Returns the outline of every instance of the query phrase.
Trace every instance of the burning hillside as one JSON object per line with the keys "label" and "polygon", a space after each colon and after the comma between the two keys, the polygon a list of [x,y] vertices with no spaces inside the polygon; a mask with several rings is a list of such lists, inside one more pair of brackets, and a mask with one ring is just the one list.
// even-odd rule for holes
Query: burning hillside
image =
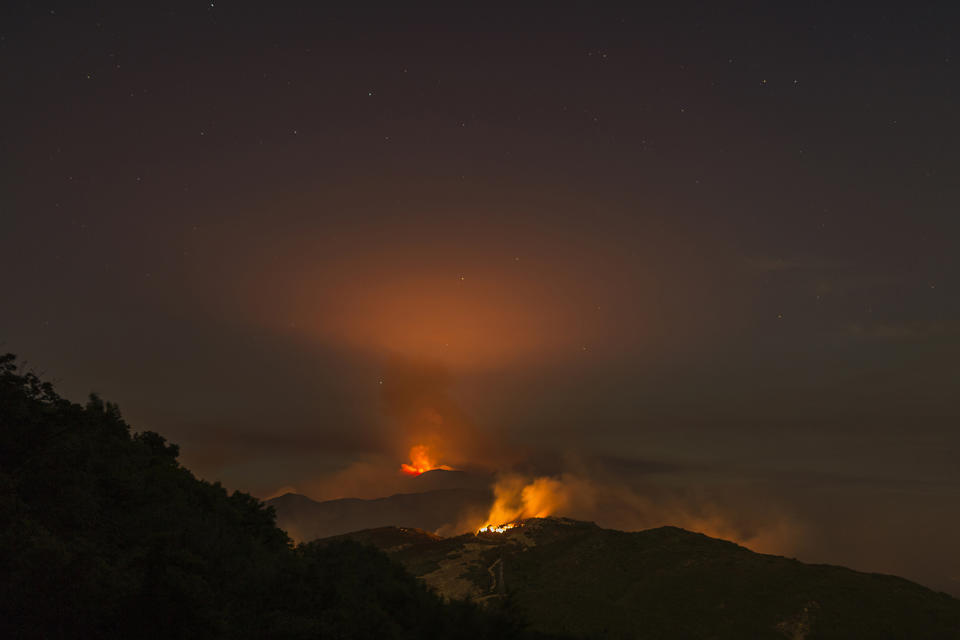
{"label": "burning hillside", "polygon": [[497,525],[493,525],[489,524],[482,527],[477,531],[477,534],[488,533],[503,533],[511,529],[524,526],[523,523],[517,522],[509,523]]}
{"label": "burning hillside", "polygon": [[412,447],[409,454],[411,462],[401,464],[401,471],[407,475],[418,476],[428,471],[439,470],[452,471],[456,469],[447,465],[437,464],[431,455],[427,446],[423,445],[417,445]]}
{"label": "burning hillside", "polygon": [[[363,531],[345,536],[378,546],[446,598],[468,598],[485,606],[502,602],[507,595],[528,614],[534,632],[585,637],[783,638],[814,637],[844,638],[863,637],[957,638],[960,601],[893,576],[860,573],[837,566],[804,564],[793,559],[758,554],[729,542],[674,527],[664,527],[635,532],[612,531],[588,522],[552,517],[498,525],[477,534],[443,538],[418,530],[390,528]],[[522,525],[522,535],[510,535]]]}

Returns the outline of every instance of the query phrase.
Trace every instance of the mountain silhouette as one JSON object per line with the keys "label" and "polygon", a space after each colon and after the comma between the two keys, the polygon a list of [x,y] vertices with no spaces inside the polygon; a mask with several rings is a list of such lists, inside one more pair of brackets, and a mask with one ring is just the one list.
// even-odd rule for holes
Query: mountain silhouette
{"label": "mountain silhouette", "polygon": [[523,612],[536,631],[584,637],[623,638],[771,638],[814,639],[888,638],[935,639],[960,638],[960,601],[896,576],[862,573],[838,566],[806,564],[790,558],[755,553],[733,543],[670,526],[632,533],[603,529],[591,523],[558,518],[524,520],[522,526],[499,533],[469,534],[446,538],[413,529],[383,528],[357,532],[329,540],[351,539],[383,549],[436,591],[449,598],[467,598],[491,605],[508,605]]}
{"label": "mountain silhouette", "polygon": [[465,515],[471,512],[482,514],[489,508],[492,498],[489,488],[447,488],[417,493],[401,494],[370,500],[348,498],[318,502],[300,494],[288,493],[265,502],[276,511],[277,525],[297,540],[308,541],[364,529],[388,526],[407,527],[435,531],[446,526],[453,527]]}
{"label": "mountain silhouette", "polygon": [[335,543],[293,545],[285,532],[275,526],[273,511],[250,495],[197,479],[177,461],[178,448],[153,431],[133,433],[116,406],[93,396],[83,406],[59,397],[51,385],[19,369],[13,355],[0,355],[0,638],[45,639],[129,638],[166,640],[192,638],[241,640],[338,638],[417,639],[531,638],[517,617],[464,602],[445,602],[379,550],[346,539]]}
{"label": "mountain silhouette", "polygon": [[[249,495],[198,479],[178,462],[178,448],[153,431],[133,432],[114,405],[92,395],[84,406],[60,398],[49,384],[18,368],[13,355],[0,356],[0,638],[289,638],[468,639],[555,638],[879,638],[960,639],[960,601],[900,578],[754,553],[735,544],[671,527],[628,533],[562,518],[532,519],[504,532],[443,536],[411,526],[379,527],[295,545],[275,523],[274,511]],[[489,490],[471,485],[470,474],[427,475],[426,491],[373,500],[314,501],[291,493],[272,501],[289,513],[303,513],[300,526],[333,530],[364,521],[425,522],[435,531],[471,505],[489,506]]]}

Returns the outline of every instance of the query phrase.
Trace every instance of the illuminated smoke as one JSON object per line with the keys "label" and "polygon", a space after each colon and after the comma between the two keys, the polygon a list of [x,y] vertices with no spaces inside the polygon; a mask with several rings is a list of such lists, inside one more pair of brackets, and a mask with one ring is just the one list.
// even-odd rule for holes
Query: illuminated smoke
{"label": "illuminated smoke", "polygon": [[410,449],[410,464],[405,463],[401,464],[401,471],[407,475],[416,476],[420,475],[425,472],[438,469],[442,470],[451,471],[455,469],[447,465],[436,464],[430,454],[428,447],[424,445],[416,445]]}
{"label": "illuminated smoke", "polygon": [[605,482],[575,473],[563,473],[558,475],[533,477],[516,474],[500,475],[493,488],[494,500],[489,512],[483,520],[463,524],[468,531],[496,531],[506,525],[528,518],[560,516],[595,522],[601,526],[628,531],[633,531],[669,525],[732,541],[759,552],[788,554],[796,547],[803,529],[791,516],[767,505],[765,509],[741,498],[732,503],[720,496],[703,496],[647,487],[643,489],[628,486],[616,481]]}
{"label": "illuminated smoke", "polygon": [[529,481],[522,476],[511,474],[499,478],[494,487],[494,502],[486,519],[485,527],[496,526],[527,518],[550,516],[567,506],[567,498],[563,483],[557,479],[546,477],[540,477]]}

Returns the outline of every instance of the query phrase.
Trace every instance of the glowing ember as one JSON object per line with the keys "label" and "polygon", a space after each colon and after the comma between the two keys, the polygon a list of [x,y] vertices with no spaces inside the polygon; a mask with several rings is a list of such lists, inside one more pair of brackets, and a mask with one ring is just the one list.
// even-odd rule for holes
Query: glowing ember
{"label": "glowing ember", "polygon": [[439,465],[435,463],[431,456],[427,447],[423,445],[415,445],[410,451],[411,464],[405,463],[401,464],[401,471],[412,476],[417,476],[428,471],[437,469],[451,471],[455,469],[447,465]]}
{"label": "glowing ember", "polygon": [[513,528],[522,527],[522,523],[509,523],[505,524],[495,525],[489,524],[480,528],[477,533],[503,533],[508,530]]}

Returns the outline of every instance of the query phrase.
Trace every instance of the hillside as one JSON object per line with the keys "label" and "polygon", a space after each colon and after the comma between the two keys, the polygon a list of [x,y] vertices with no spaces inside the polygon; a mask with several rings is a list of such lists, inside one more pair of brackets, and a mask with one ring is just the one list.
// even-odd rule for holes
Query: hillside
{"label": "hillside", "polygon": [[895,576],[862,573],[836,566],[805,564],[789,558],[754,553],[733,543],[672,527],[630,533],[602,529],[590,523],[551,518],[524,521],[524,526],[497,533],[441,538],[419,531],[390,528],[358,532],[345,537],[382,548],[436,590],[449,597],[470,597],[484,603],[508,602],[527,616],[535,629],[545,632],[612,638],[865,638],[960,639],[960,601]]}
{"label": "hillside", "polygon": [[[380,527],[295,546],[275,524],[273,511],[249,495],[199,480],[177,462],[178,448],[151,431],[133,433],[115,406],[94,396],[83,406],[60,398],[50,385],[18,369],[12,356],[0,356],[0,638],[389,638],[429,639],[585,637],[634,638],[960,638],[960,601],[902,579],[753,553],[732,543],[670,527],[626,534],[567,519],[533,519],[505,532],[444,538],[415,528]],[[456,501],[458,488],[448,488],[360,503],[412,506],[419,500]],[[335,501],[334,510],[356,508],[353,501]],[[461,476],[437,476],[431,482],[460,482]],[[303,496],[286,496],[286,501],[311,505]]]}
{"label": "hillside", "polygon": [[115,406],[92,396],[84,407],[59,397],[50,385],[18,369],[12,355],[0,356],[0,638],[155,638],[252,639],[372,638],[527,638],[516,618],[461,602],[445,603],[378,550],[345,539],[334,544],[293,546],[286,534],[275,526],[273,511],[249,495],[197,479],[177,462],[178,448],[151,431],[133,433]]}

